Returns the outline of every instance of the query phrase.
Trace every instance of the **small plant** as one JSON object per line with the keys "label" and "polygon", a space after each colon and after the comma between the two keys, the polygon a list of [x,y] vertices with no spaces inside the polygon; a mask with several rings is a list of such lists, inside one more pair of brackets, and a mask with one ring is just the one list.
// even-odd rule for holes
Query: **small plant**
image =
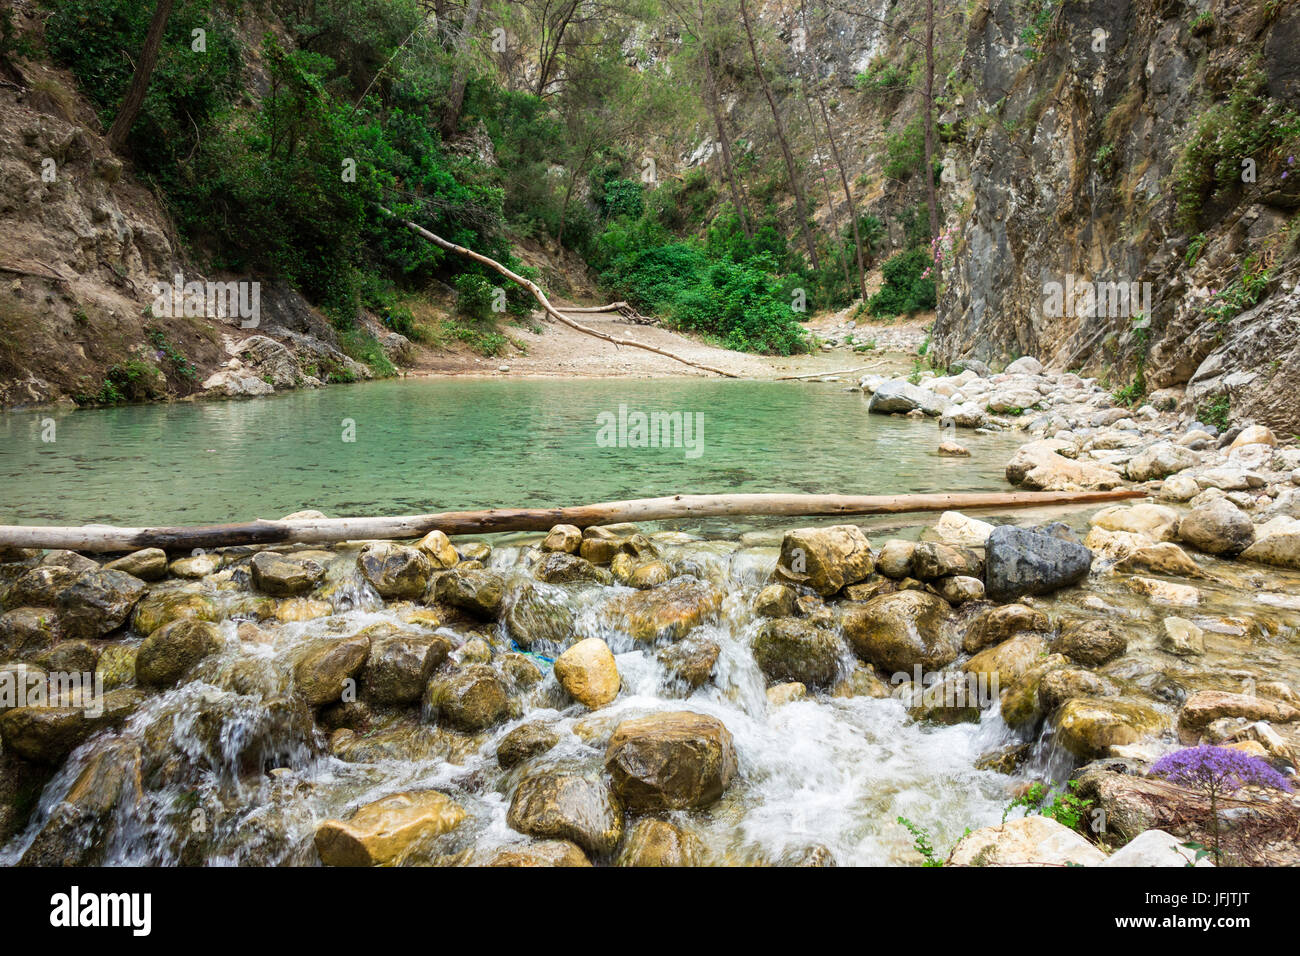
{"label": "small plant", "polygon": [[1081,798],[1076,794],[1077,782],[1072,780],[1067,782],[1065,790],[1052,790],[1040,782],[1033,783],[1025,793],[1018,797],[1004,809],[1002,820],[1004,824],[1009,814],[1018,807],[1024,807],[1026,815],[1037,814],[1048,817],[1071,829],[1079,830],[1088,808],[1093,804],[1094,800]]}
{"label": "small plant", "polygon": [[1197,36],[1211,32],[1214,27],[1214,18],[1212,13],[1208,11],[1204,11],[1195,17],[1191,22],[1190,27],[1192,35]]}
{"label": "small plant", "polygon": [[943,859],[939,858],[934,849],[929,831],[904,817],[899,815],[897,822],[908,830],[913,838],[913,847],[923,859],[923,867],[942,867],[944,863]]}
{"label": "small plant", "polygon": [[1163,777],[1173,783],[1208,797],[1210,806],[1210,830],[1214,842],[1211,848],[1217,866],[1222,864],[1218,800],[1250,784],[1292,792],[1292,785],[1265,761],[1232,748],[1202,745],[1178,751],[1162,758],[1151,767],[1150,775]]}
{"label": "small plant", "polygon": [[1220,395],[1210,402],[1201,405],[1197,410],[1197,417],[1203,422],[1213,426],[1221,432],[1228,428],[1231,405],[1229,396],[1225,393]]}
{"label": "small plant", "polygon": [[1202,232],[1193,237],[1190,241],[1185,258],[1185,265],[1189,268],[1193,267],[1199,259],[1207,242],[1207,236]]}
{"label": "small plant", "polygon": [[914,386],[919,384],[924,367],[922,362],[918,359],[914,363],[913,371],[908,376],[907,381]]}

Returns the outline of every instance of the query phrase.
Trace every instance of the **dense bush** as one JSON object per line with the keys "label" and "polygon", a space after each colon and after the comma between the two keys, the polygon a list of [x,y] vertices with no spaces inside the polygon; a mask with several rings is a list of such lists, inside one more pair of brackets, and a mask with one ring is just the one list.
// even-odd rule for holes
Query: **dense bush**
{"label": "dense bush", "polygon": [[742,263],[724,261],[716,263],[706,271],[704,281],[682,293],[671,308],[670,319],[679,328],[701,332],[717,337],[732,349],[785,355],[806,350],[806,334],[798,324],[789,299],[778,298],[782,290],[770,272],[763,269],[761,257]]}
{"label": "dense bush", "polygon": [[928,273],[933,264],[929,251],[921,247],[916,247],[895,255],[885,262],[882,268],[883,283],[881,289],[871,299],[868,307],[871,314],[878,316],[890,316],[934,309],[936,302],[936,290],[933,278]]}

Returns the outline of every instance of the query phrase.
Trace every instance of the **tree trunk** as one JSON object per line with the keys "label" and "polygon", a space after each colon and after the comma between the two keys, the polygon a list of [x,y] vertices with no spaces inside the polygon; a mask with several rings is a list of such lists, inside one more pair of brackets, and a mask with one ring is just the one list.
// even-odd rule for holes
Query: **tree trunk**
{"label": "tree trunk", "polygon": [[170,14],[175,0],[157,0],[146,38],[129,87],[122,104],[108,134],[108,145],[113,152],[121,152],[145,99],[152,73],[156,65],[159,50]]}
{"label": "tree trunk", "polygon": [[[452,243],[412,222],[398,219],[400,223],[415,234],[435,243],[439,247],[488,266],[500,274],[524,287],[538,302],[546,312],[562,323],[580,332],[612,343],[641,349],[665,356],[686,365],[727,377],[739,377],[734,373],[692,361],[667,350],[629,339],[611,336],[580,324],[569,318],[554,306],[536,284],[514,272],[495,260],[467,248]],[[389,209],[379,207],[384,213],[397,218]]]}
{"label": "tree trunk", "polygon": [[469,70],[467,55],[469,39],[476,26],[482,5],[482,0],[470,0],[454,48],[456,67],[448,92],[448,100],[440,125],[440,131],[444,140],[449,139],[458,129]]}
{"label": "tree trunk", "polygon": [[838,169],[848,208],[856,250],[860,293],[864,302],[868,299],[865,281],[866,272],[864,251],[861,239],[856,208],[843,162],[837,146],[833,129],[825,103],[819,94],[818,101],[827,131],[833,157]]}
{"label": "tree trunk", "polygon": [[680,495],[569,507],[482,510],[407,516],[265,521],[210,526],[137,528],[91,525],[82,527],[0,526],[0,547],[66,549],[95,552],[124,551],[155,547],[173,551],[234,546],[417,538],[437,529],[449,535],[541,531],[562,523],[583,527],[623,522],[746,515],[804,516],[851,516],[956,510],[995,509],[1100,503],[1146,496],[1141,490],[1095,492],[1040,492],[921,494],[864,496],[825,494],[750,494]]}
{"label": "tree trunk", "polygon": [[798,179],[794,160],[776,102],[763,70],[747,8],[746,0],[740,0],[740,9],[751,55],[759,80],[773,116],[776,132],[787,170],[791,189],[794,195],[800,230],[808,250],[812,267],[818,269],[819,263],[814,240],[808,222],[808,212],[805,198]]}
{"label": "tree trunk", "polygon": [[578,6],[578,0],[569,0],[567,7],[563,9],[557,26],[547,35],[544,22],[542,43],[539,55],[538,77],[534,90],[535,95],[540,98],[544,96],[557,60],[564,34]]}
{"label": "tree trunk", "polygon": [[933,0],[926,0],[926,23],[925,56],[926,71],[924,92],[925,112],[924,120],[925,126],[924,136],[925,150],[925,178],[931,239],[937,238],[940,230],[937,195],[934,180],[934,98],[933,94],[934,78],[934,35],[935,29]]}
{"label": "tree trunk", "polygon": [[704,56],[707,106],[714,121],[719,143],[721,161],[723,166],[724,176],[728,183],[734,205],[744,233],[747,239],[753,239],[753,232],[748,211],[734,166],[729,142],[719,104],[715,76],[711,62],[712,54],[706,47],[703,52]]}
{"label": "tree trunk", "polygon": [[[854,284],[851,276],[847,257],[844,253],[840,239],[840,230],[838,214],[826,172],[824,163],[817,163],[827,202],[835,242],[834,246],[843,271],[848,293],[851,301],[854,293]],[[803,99],[815,150],[819,148],[817,142],[816,126],[809,97],[805,94]]]}

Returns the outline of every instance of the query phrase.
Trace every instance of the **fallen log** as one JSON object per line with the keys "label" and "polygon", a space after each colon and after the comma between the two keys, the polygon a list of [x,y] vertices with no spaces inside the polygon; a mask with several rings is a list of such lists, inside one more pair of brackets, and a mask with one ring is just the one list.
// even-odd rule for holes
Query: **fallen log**
{"label": "fallen log", "polygon": [[738,378],[737,374],[722,369],[696,362],[670,351],[630,339],[613,336],[585,326],[564,315],[562,311],[553,305],[538,285],[511,270],[496,260],[451,242],[412,222],[401,219],[385,207],[379,206],[381,211],[394,218],[410,231],[446,250],[481,263],[523,287],[535,298],[545,311],[558,321],[580,332],[619,346],[629,346],[662,355],[680,363],[725,377]]}
{"label": "fallen log", "polygon": [[177,550],[208,549],[239,545],[310,544],[358,540],[418,538],[436,529],[452,535],[549,530],[555,524],[571,524],[579,527],[626,522],[747,515],[784,516],[854,516],[952,510],[971,510],[1101,503],[1146,496],[1146,492],[1130,490],[1082,492],[1027,492],[883,495],[762,494],[679,495],[565,507],[466,511],[407,516],[252,521],[244,523],[192,527],[36,526],[0,526],[0,548],[42,548],[97,552],[134,550],[149,547]]}

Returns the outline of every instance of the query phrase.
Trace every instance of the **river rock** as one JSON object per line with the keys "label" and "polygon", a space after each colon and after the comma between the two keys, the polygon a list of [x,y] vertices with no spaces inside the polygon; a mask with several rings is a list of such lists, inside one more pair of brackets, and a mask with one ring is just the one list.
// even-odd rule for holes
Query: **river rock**
{"label": "river rock", "polygon": [[510,769],[527,760],[547,752],[556,746],[560,738],[559,734],[548,725],[540,722],[525,723],[511,731],[502,738],[497,747],[497,760],[502,769]]}
{"label": "river rock", "polygon": [[904,540],[893,539],[887,541],[877,556],[876,569],[880,574],[892,579],[902,579],[912,576],[912,560],[917,547],[917,543]]}
{"label": "river rock", "polygon": [[595,710],[613,701],[618,695],[621,685],[621,680],[614,657],[605,641],[593,637],[578,642],[568,649],[555,660],[554,672],[558,681],[569,695],[590,709]]}
{"label": "river rock", "polygon": [[314,842],[322,863],[328,866],[375,866],[401,862],[404,858],[420,849],[419,845],[452,831],[466,818],[465,810],[444,794],[430,790],[392,794],[363,806],[348,820],[326,820],[317,826]]}
{"label": "river rock", "polygon": [[1255,540],[1254,528],[1248,516],[1227,499],[1218,499],[1195,508],[1179,523],[1178,536],[1181,540],[1206,553],[1230,556],[1238,554],[1250,546]]}
{"label": "river rock", "polygon": [[357,556],[357,566],[362,575],[385,600],[412,600],[422,595],[433,571],[433,564],[425,554],[417,549],[387,542],[380,542],[365,546]]}
{"label": "river rock", "polygon": [[84,640],[60,641],[34,657],[33,662],[49,672],[63,674],[85,674],[95,671],[99,651]]}
{"label": "river rock", "polygon": [[99,569],[100,565],[96,561],[77,552],[65,549],[55,549],[44,554],[38,562],[38,566],[53,566],[62,567],[79,573]]}
{"label": "river rock", "polygon": [[1257,540],[1243,551],[1240,556],[1242,559],[1300,571],[1300,520],[1284,515],[1279,515],[1256,529]]}
{"label": "river rock", "polygon": [[88,758],[66,794],[51,810],[47,819],[22,856],[19,865],[51,867],[102,865],[105,851],[116,837],[118,816],[115,812],[119,807],[134,808],[143,801],[140,746],[136,741],[120,740],[106,745]]}
{"label": "river rock", "polygon": [[1119,531],[1145,535],[1154,542],[1172,540],[1175,536],[1179,521],[1179,514],[1171,508],[1152,504],[1139,504],[1130,506],[1119,506],[1102,509],[1093,516],[1090,522],[1092,526],[1111,531]]}
{"label": "river rock", "polygon": [[974,654],[990,646],[1000,643],[1021,632],[1046,632],[1050,630],[1050,623],[1045,613],[1021,604],[1008,604],[983,611],[972,620],[963,638],[962,647],[968,653]]}
{"label": "river rock", "polygon": [[440,721],[458,729],[474,732],[485,729],[505,718],[510,710],[509,690],[502,678],[489,664],[473,664],[442,678],[434,678],[427,687],[426,698],[430,711]]}
{"label": "river rock", "polygon": [[657,659],[666,669],[671,680],[679,681],[690,689],[702,686],[710,680],[721,650],[717,643],[702,637],[688,637],[680,641],[662,647],[657,653]]}
{"label": "river rock", "polygon": [[167,576],[168,564],[166,552],[159,548],[147,548],[139,550],[107,563],[103,566],[104,570],[112,570],[126,573],[144,581],[155,581]]}
{"label": "river rock", "polygon": [[415,547],[429,558],[431,566],[435,569],[446,569],[454,567],[460,560],[460,556],[446,534],[439,530],[433,530],[416,543]]}
{"label": "river rock", "polygon": [[688,830],[663,820],[642,817],[627,833],[615,861],[616,865],[639,867],[691,867],[704,865],[705,849],[701,840]]}
{"label": "river rock", "polygon": [[261,592],[277,597],[288,597],[306,593],[321,583],[325,576],[325,568],[315,561],[270,551],[263,551],[254,555],[250,562],[251,578],[254,587]]}
{"label": "river rock", "polygon": [[1209,858],[1196,859],[1196,851],[1185,846],[1186,839],[1180,839],[1162,830],[1152,829],[1144,832],[1107,858],[1101,866],[1110,867],[1213,867],[1213,863]]}
{"label": "river rock", "polygon": [[312,648],[299,660],[294,669],[295,683],[300,694],[310,707],[318,707],[340,700],[352,679],[366,663],[370,652],[370,637],[364,631],[349,638],[324,641]]}
{"label": "river rock", "polygon": [[61,592],[72,585],[83,572],[56,565],[36,567],[24,572],[9,588],[5,595],[5,607],[12,608],[22,606],[42,606],[51,607],[55,605]]}
{"label": "river rock", "polygon": [[135,679],[135,671],[138,648],[130,646],[117,644],[103,648],[95,665],[95,676],[102,684],[105,689],[112,689],[129,684]]}
{"label": "river rock", "polygon": [[1022,596],[1046,594],[1081,581],[1089,572],[1093,557],[1092,552],[1082,545],[1051,534],[1004,525],[995,529],[986,543],[985,570],[986,593],[994,600],[1001,602],[1013,600]]}
{"label": "river rock", "polygon": [[973,656],[961,667],[965,673],[978,675],[985,679],[993,689],[995,700],[999,689],[1009,687],[1042,659],[1047,652],[1048,645],[1045,638],[1036,633],[1023,633]]}
{"label": "river rock", "polygon": [[514,792],[507,816],[507,823],[512,829],[531,836],[572,841],[590,854],[602,857],[613,852],[623,834],[623,808],[618,797],[603,780],[575,773],[557,772],[537,772],[524,778]]}
{"label": "river rock", "polygon": [[[987,522],[969,517],[957,512],[949,511],[943,513],[933,528],[934,533],[945,543],[967,548],[983,547],[995,526]],[[878,560],[878,566],[884,562],[883,551]]]}
{"label": "river rock", "polygon": [[1193,586],[1135,575],[1127,580],[1126,584],[1129,589],[1148,598],[1157,603],[1183,607],[1196,607],[1200,600],[1200,591]]}
{"label": "river rock", "polygon": [[1190,621],[1176,617],[1166,617],[1163,622],[1163,630],[1158,641],[1161,649],[1178,656],[1187,657],[1205,654],[1204,630]]}
{"label": "river rock", "polygon": [[934,583],[939,595],[949,603],[955,606],[970,602],[983,601],[985,594],[984,582],[980,578],[969,576],[955,575],[940,579]]}
{"label": "river rock", "polygon": [[870,544],[862,530],[857,525],[837,525],[823,528],[806,528],[789,531],[783,536],[780,555],[774,575],[778,581],[811,588],[822,596],[829,596],[847,585],[863,580],[873,572],[874,566]]}
{"label": "river rock", "polygon": [[616,728],[606,750],[605,765],[613,780],[614,789],[631,811],[703,809],[718,801],[738,768],[731,735],[723,723],[715,718],[691,712],[683,711],[654,714],[621,722]]}
{"label": "river rock", "polygon": [[1196,497],[1200,492],[1200,486],[1191,475],[1175,474],[1165,479],[1158,493],[1159,499],[1177,502],[1186,502]]}
{"label": "river rock", "polygon": [[762,617],[775,618],[786,617],[794,615],[797,595],[793,588],[787,585],[778,583],[768,585],[761,589],[755,599],[753,609],[755,614]]}
{"label": "river rock", "polygon": [[47,648],[56,640],[58,633],[56,616],[49,608],[17,607],[0,615],[0,660],[25,659]]}
{"label": "river rock", "polygon": [[168,687],[177,683],[204,658],[218,651],[222,643],[220,632],[211,622],[191,618],[182,618],[164,625],[151,633],[138,648],[136,659],[136,679],[141,684]]}
{"label": "river rock", "polygon": [[588,867],[592,865],[581,848],[572,842],[565,840],[540,840],[527,843],[508,846],[498,850],[480,865],[488,867]]}
{"label": "river rock", "polygon": [[868,405],[868,412],[884,414],[905,413],[915,410],[919,410],[928,416],[933,417],[941,415],[948,404],[945,399],[926,389],[910,383],[904,379],[892,379],[877,386]]}
{"label": "river rock", "polygon": [[1000,710],[1005,724],[1014,728],[1035,726],[1045,713],[1039,698],[1042,683],[1046,676],[1056,670],[1068,667],[1069,661],[1063,655],[1053,654],[1037,662],[1002,693]]}
{"label": "river rock", "polygon": [[473,569],[465,570],[463,566],[442,573],[434,580],[433,593],[437,601],[472,613],[481,617],[494,618],[501,608],[505,590],[505,579],[496,572],[484,569]]}
{"label": "river rock", "polygon": [[577,554],[583,539],[582,531],[577,526],[561,524],[552,527],[541,543],[541,549],[545,551]]}
{"label": "river rock", "polygon": [[168,569],[171,575],[178,578],[194,580],[200,579],[214,574],[221,567],[221,559],[219,554],[208,552],[201,552],[192,555],[176,559],[170,562]]}
{"label": "river rock", "polygon": [[104,727],[121,724],[138,706],[145,695],[133,688],[121,688],[104,693],[96,702],[96,708],[89,709],[73,706],[40,706],[18,707],[0,713],[0,738],[5,750],[36,763],[53,765],[61,763],[69,753],[96,731]]}
{"label": "river rock", "polygon": [[917,545],[912,553],[911,568],[911,575],[924,581],[955,575],[983,577],[983,563],[978,555],[969,550],[940,543],[926,542]]}
{"label": "river rock", "polygon": [[[586,558],[560,551],[545,553],[532,570],[536,578],[544,582],[557,584],[576,582],[587,582],[608,585],[612,582],[611,571],[598,567]],[[629,562],[633,560],[631,556],[623,554]]]}
{"label": "river rock", "polygon": [[1200,457],[1194,450],[1169,442],[1159,442],[1142,450],[1129,461],[1125,472],[1129,479],[1138,482],[1163,479],[1189,468],[1197,466],[1200,462]]}
{"label": "river rock", "polygon": [[955,660],[959,649],[953,627],[950,623],[950,606],[939,597],[918,590],[907,590],[880,596],[861,605],[845,607],[842,618],[843,633],[856,654],[864,661],[888,672],[911,672],[917,665],[927,672],[940,669]]}
{"label": "river rock", "polygon": [[1196,737],[1212,722],[1225,717],[1242,718],[1248,721],[1267,721],[1273,723],[1288,723],[1300,718],[1300,710],[1286,703],[1250,695],[1207,690],[1193,693],[1183,704],[1178,717],[1179,732],[1189,739]]}
{"label": "river rock", "polygon": [[218,620],[218,610],[213,600],[205,595],[190,591],[167,590],[150,592],[136,604],[131,625],[136,632],[147,635],[168,623],[183,619],[214,621]]}
{"label": "river rock", "polygon": [[813,687],[824,687],[833,682],[839,671],[840,643],[832,632],[799,619],[784,618],[766,621],[761,627],[753,642],[752,650],[755,661],[769,679],[777,681],[798,681]]}
{"label": "river rock", "polygon": [[1136,571],[1143,570],[1178,576],[1202,577],[1206,575],[1186,552],[1176,544],[1167,541],[1154,544],[1144,544],[1129,552],[1116,563],[1115,568],[1120,571]]}
{"label": "river rock", "polygon": [[1074,698],[1063,705],[1055,716],[1056,741],[1073,755],[1082,759],[1091,759],[1107,755],[1113,747],[1127,745],[1160,731],[1166,726],[1166,720],[1160,713],[1145,704],[1111,699]]}
{"label": "river rock", "polygon": [[539,644],[545,647],[561,647],[568,643],[574,628],[573,614],[566,602],[567,595],[556,595],[526,583],[517,591],[504,619],[510,634],[520,647],[527,649]]}
{"label": "river rock", "polygon": [[1275,448],[1278,444],[1277,438],[1270,429],[1262,425],[1251,425],[1242,429],[1229,446],[1230,450],[1236,450],[1252,444],[1260,444]]}
{"label": "river rock", "polygon": [[1089,670],[1071,667],[1052,668],[1042,675],[1037,689],[1038,703],[1042,713],[1051,715],[1055,713],[1071,699],[1086,697],[1108,697],[1117,695],[1118,689],[1113,683]]}
{"label": "river rock", "polygon": [[995,826],[985,827],[967,834],[954,848],[948,859],[948,865],[965,866],[1096,866],[1106,862],[1105,854],[1081,835],[1047,816],[1031,815]]}
{"label": "river rock", "polygon": [[440,635],[400,630],[389,625],[376,625],[362,632],[369,640],[369,650],[361,676],[362,690],[368,699],[380,704],[405,705],[419,701],[433,673],[447,658],[451,650],[451,642]]}
{"label": "river rock", "polygon": [[1066,624],[1052,646],[1052,651],[1063,654],[1076,662],[1089,666],[1099,666],[1125,653],[1127,649],[1127,638],[1107,621],[1090,620],[1086,621],[1073,621]]}
{"label": "river rock", "polygon": [[1074,448],[1071,443],[1054,439],[1043,439],[1021,446],[1006,467],[1007,481],[1028,489],[1051,491],[1106,490],[1118,487],[1122,482],[1121,476],[1115,471],[1098,463],[1077,461],[1064,457],[1060,451]]}
{"label": "river rock", "polygon": [[618,627],[638,641],[679,640],[695,627],[714,617],[721,607],[723,595],[714,585],[690,576],[681,576],[661,586],[614,597],[606,606],[606,613]]}

